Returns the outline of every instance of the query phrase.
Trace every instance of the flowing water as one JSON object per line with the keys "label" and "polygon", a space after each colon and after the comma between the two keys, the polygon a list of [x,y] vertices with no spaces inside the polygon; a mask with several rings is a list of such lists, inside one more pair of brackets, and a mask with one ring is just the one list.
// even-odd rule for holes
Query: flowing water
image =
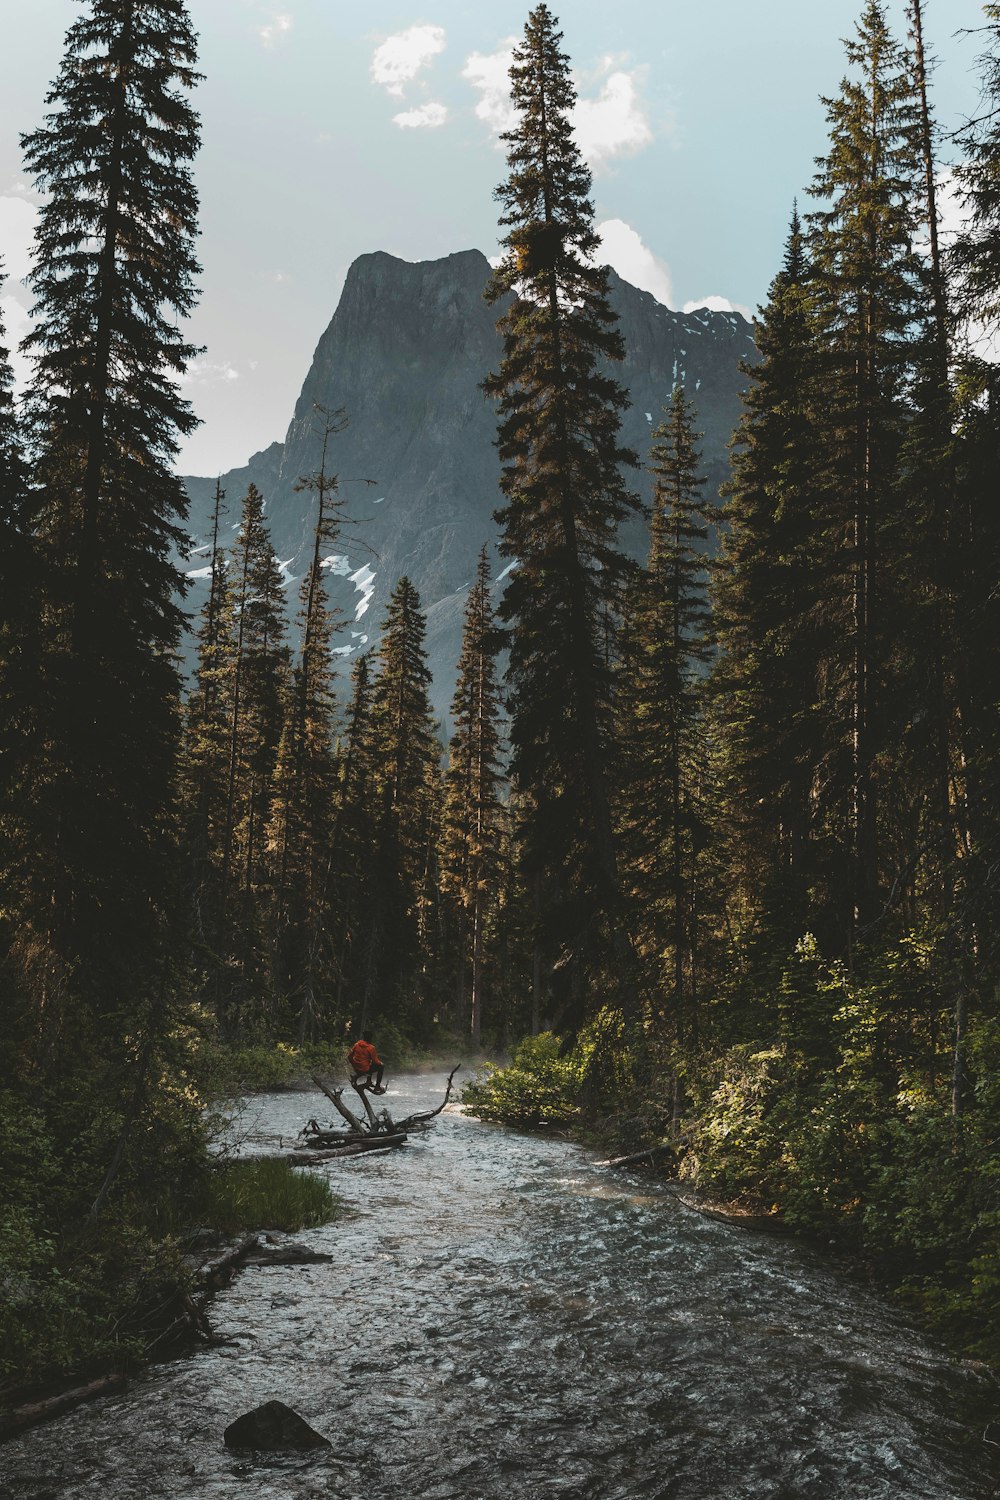
{"label": "flowing water", "polygon": [[[163,1497],[388,1500],[497,1500],[557,1496],[585,1500],[810,1500],[987,1500],[999,1478],[983,1380],[949,1360],[892,1308],[814,1251],[701,1217],[651,1182],[601,1167],[578,1146],[483,1125],[452,1108],[401,1150],[321,1167],[354,1210],[349,1218],[294,1237],[336,1257],[327,1264],[246,1269],[211,1305],[211,1323],[228,1342],[149,1371],[123,1394],[90,1405],[0,1448],[0,1496],[27,1500],[151,1500]],[[232,1454],[223,1446],[222,1431],[238,1414],[274,1397],[296,1408],[333,1446],[331,1451],[281,1458]],[[255,1100],[243,1116],[252,1148],[290,1139],[309,1115],[329,1116],[319,1095],[283,1094]],[[433,1075],[397,1081],[386,1100],[396,1118],[439,1102],[445,1079]]]}

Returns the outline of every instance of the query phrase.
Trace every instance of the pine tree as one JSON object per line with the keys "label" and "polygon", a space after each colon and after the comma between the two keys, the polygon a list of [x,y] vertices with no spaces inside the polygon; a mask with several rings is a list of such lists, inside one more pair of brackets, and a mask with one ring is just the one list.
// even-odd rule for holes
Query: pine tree
{"label": "pine tree", "polygon": [[252,483],[243,502],[242,522],[231,568],[232,585],[228,595],[234,651],[229,712],[229,759],[222,855],[222,878],[250,894],[261,881],[265,830],[268,821],[270,790],[281,733],[289,655],[285,640],[284,585],[265,521],[263,497]]}
{"label": "pine tree", "polygon": [[916,149],[916,110],[910,64],[890,33],[880,0],[869,0],[846,54],[854,75],[845,79],[840,97],[826,101],[831,133],[829,154],[822,159],[811,192],[829,205],[810,214],[810,250],[823,328],[830,464],[842,499],[830,539],[841,553],[831,572],[830,624],[841,631],[850,651],[827,664],[831,677],[839,679],[843,728],[843,776],[849,785],[846,813],[851,850],[853,921],[863,929],[875,919],[881,906],[878,849],[878,789],[884,748],[892,742],[893,706],[886,699],[886,678],[896,606],[892,568],[885,561],[899,546],[900,518],[893,487],[904,422],[903,394],[911,355],[911,323],[919,304],[919,268],[912,244],[920,163]]}
{"label": "pine tree", "polygon": [[336,791],[336,762],[334,750],[335,695],[332,644],[340,619],[328,601],[324,576],[324,549],[336,545],[341,525],[342,506],[337,476],[327,471],[328,442],[347,425],[343,413],[320,410],[323,437],[320,468],[299,482],[299,489],[316,496],[316,518],[311,559],[301,586],[298,622],[301,644],[292,677],[275,772],[268,839],[275,879],[273,927],[276,975],[279,988],[297,1010],[297,1032],[300,1042],[315,1034],[324,1016],[321,997],[335,986],[327,918],[329,894],[330,846]]}
{"label": "pine tree", "polygon": [[413,1022],[426,1021],[420,982],[422,930],[426,930],[425,894],[428,859],[436,828],[438,767],[441,753],[428,696],[430,677],[424,644],[426,625],[418,593],[406,576],[399,579],[388,604],[378,651],[372,701],[372,741],[378,765],[377,786],[378,810],[373,880],[377,902],[372,914],[363,1011],[366,1020],[377,997],[410,1009]]}
{"label": "pine tree", "polygon": [[208,952],[218,952],[221,940],[220,883],[217,864],[224,823],[227,774],[228,722],[226,684],[232,668],[230,644],[224,625],[224,603],[227,586],[227,565],[220,538],[225,493],[217,482],[212,510],[209,585],[196,633],[197,652],[193,688],[185,705],[183,728],[182,780],[183,842],[188,861],[193,937],[203,959]]}
{"label": "pine tree", "polygon": [[625,1009],[635,1013],[634,967],[624,926],[608,779],[612,750],[611,679],[604,628],[615,614],[620,582],[629,567],[615,545],[618,524],[639,506],[622,479],[622,469],[638,461],[619,442],[620,416],[628,398],[605,368],[624,354],[608,298],[608,269],[592,264],[598,245],[589,198],[590,176],[573,138],[570,117],[576,96],[552,13],[544,3],[531,12],[511,69],[511,96],[520,120],[507,134],[509,178],[497,189],[506,250],[486,293],[490,302],[513,298],[497,324],[504,340],[501,368],[483,387],[498,400],[501,486],[507,502],[499,514],[502,555],[517,562],[501,606],[502,619],[511,623],[508,680],[511,711],[512,777],[523,796],[525,866],[544,884],[548,961],[569,976],[574,1019],[580,1021],[585,967],[613,974]]}
{"label": "pine tree", "polygon": [[[14,381],[3,323],[0,317],[0,767],[0,806],[10,807],[19,772],[25,768],[29,706],[34,675],[31,642],[38,630],[32,628],[33,550],[27,526],[27,482],[18,417],[14,397]],[[6,280],[0,259],[0,293]]]}
{"label": "pine tree", "polygon": [[1000,4],[988,3],[983,6],[989,47],[981,57],[982,107],[962,133],[963,160],[955,170],[964,209],[964,225],[950,251],[951,263],[958,275],[958,287],[962,311],[993,330],[1000,324],[1000,179],[996,168],[1000,155],[1000,114],[996,108],[1000,92]]}
{"label": "pine tree", "polygon": [[[955,173],[964,211],[962,228],[948,252],[954,279],[954,304],[961,320],[954,346],[958,352],[956,491],[951,575],[961,727],[960,819],[966,835],[960,863],[960,919],[968,935],[967,949],[974,954],[973,976],[980,990],[995,989],[1000,967],[997,914],[1000,893],[995,872],[1000,868],[1000,599],[995,583],[1000,565],[1000,530],[995,499],[997,465],[1000,461],[1000,377],[995,359],[982,353],[983,334],[995,341],[1000,321],[1000,4],[984,4],[986,49],[980,58],[981,105],[960,136],[962,160]],[[956,1004],[952,1102],[955,1115],[964,1112],[966,1092],[964,988]]]}
{"label": "pine tree", "polygon": [[459,916],[458,962],[460,971],[459,993],[464,997],[465,975],[470,976],[470,1029],[473,1046],[480,1045],[484,994],[484,947],[487,925],[500,892],[503,815],[500,799],[500,695],[496,674],[497,633],[490,596],[491,571],[485,545],[479,557],[475,579],[467,600],[456,686],[451,709],[454,728],[450,743],[443,818],[442,871],[445,890],[457,904]]}
{"label": "pine tree", "polygon": [[849,884],[849,868],[828,853],[831,842],[821,816],[834,797],[826,788],[837,725],[822,664],[832,649],[821,606],[829,591],[831,514],[835,501],[822,440],[825,396],[812,274],[797,211],[793,214],[784,260],[755,328],[760,361],[746,368],[745,411],[733,440],[732,477],[725,489],[725,526],[712,588],[720,655],[714,670],[713,714],[722,740],[723,798],[733,886],[732,908],[737,935],[759,928],[764,950],[788,951],[807,926],[825,943],[839,943],[845,925],[843,887]]}
{"label": "pine tree", "polygon": [[227,1033],[243,1032],[249,1019],[248,1008],[254,1001],[257,1013],[267,1009],[268,972],[265,907],[270,908],[271,867],[266,853],[274,774],[284,718],[289,660],[285,631],[283,582],[264,518],[264,501],[253,484],[243,500],[241,524],[228,569],[223,571],[214,608],[211,595],[206,605],[205,634],[214,613],[215,651],[203,640],[193,709],[210,725],[205,768],[211,789],[210,826],[206,831],[211,901],[215,914],[213,941],[217,976],[211,988],[214,1006]]}
{"label": "pine tree", "polygon": [[[35,725],[34,700],[38,677],[37,649],[38,623],[36,610],[37,584],[35,553],[26,519],[27,485],[19,423],[13,393],[14,382],[3,324],[0,318],[0,914],[0,965],[5,965],[13,930],[8,928],[8,915],[16,909],[19,896],[19,876],[25,857],[30,857],[31,835],[25,824],[29,769],[38,752]],[[13,1046],[14,1016],[0,1003],[0,1020]],[[0,981],[4,1002],[10,986]],[[5,279],[0,261],[0,292]]]}
{"label": "pine tree", "polygon": [[641,578],[631,615],[622,703],[628,747],[628,770],[625,796],[628,862],[640,951],[649,962],[654,989],[669,991],[671,1013],[678,1041],[692,1025],[695,939],[693,909],[694,861],[701,842],[701,783],[704,777],[703,673],[710,656],[711,622],[707,596],[707,544],[716,509],[705,501],[692,409],[679,384],[654,435],[649,464],[654,483],[649,565]]}
{"label": "pine tree", "polygon": [[367,652],[357,656],[352,671],[352,692],[347,706],[337,762],[336,804],[331,842],[329,890],[337,986],[337,1017],[361,1016],[377,898],[373,883],[377,820],[376,784],[378,760],[372,729],[372,686]]}
{"label": "pine tree", "polygon": [[38,219],[34,270],[35,324],[26,344],[36,363],[26,402],[27,438],[34,477],[31,522],[38,550],[42,599],[40,716],[46,751],[36,762],[29,796],[36,854],[29,862],[20,919],[24,952],[31,955],[38,1004],[50,1006],[50,1040],[58,1044],[57,1014],[74,996],[74,1046],[89,1030],[113,1044],[164,991],[157,955],[164,955],[173,861],[173,816],[179,689],[175,655],[183,619],[178,602],[182,581],[170,554],[183,548],[184,489],[172,468],[179,440],[196,422],[175,383],[194,351],[177,325],[194,303],[196,196],[189,167],[198,145],[198,121],[186,97],[196,80],[194,36],[182,0],[94,0],[88,12],[68,30],[63,68],[47,99],[52,112],[23,142],[27,166],[45,195]]}

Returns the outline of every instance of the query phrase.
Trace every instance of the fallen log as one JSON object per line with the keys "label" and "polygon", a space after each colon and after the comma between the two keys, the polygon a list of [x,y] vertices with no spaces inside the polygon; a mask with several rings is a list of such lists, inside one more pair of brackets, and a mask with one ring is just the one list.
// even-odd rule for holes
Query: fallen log
{"label": "fallen log", "polygon": [[295,1150],[333,1149],[350,1145],[358,1142],[359,1136],[352,1132],[342,1131],[324,1130],[319,1127],[309,1130],[308,1125],[302,1133],[305,1138],[302,1142],[296,1144]]}
{"label": "fallen log", "polygon": [[121,1372],[101,1377],[84,1385],[40,1401],[19,1407],[0,1417],[0,1442],[29,1428],[56,1417],[100,1396],[122,1389],[126,1383],[126,1377]]}
{"label": "fallen log", "polygon": [[605,1167],[618,1168],[649,1161],[656,1156],[673,1153],[676,1149],[671,1143],[664,1143],[639,1152],[598,1162],[594,1165]]}
{"label": "fallen log", "polygon": [[304,1150],[298,1148],[280,1158],[296,1166],[310,1166],[358,1154],[396,1148],[406,1143],[407,1135],[401,1131],[390,1134],[381,1134],[361,1138],[350,1144],[342,1147],[322,1150]]}
{"label": "fallen log", "polygon": [[232,1277],[240,1262],[259,1244],[259,1234],[251,1234],[215,1261],[202,1266],[200,1270],[197,1285],[199,1289],[216,1290]]}

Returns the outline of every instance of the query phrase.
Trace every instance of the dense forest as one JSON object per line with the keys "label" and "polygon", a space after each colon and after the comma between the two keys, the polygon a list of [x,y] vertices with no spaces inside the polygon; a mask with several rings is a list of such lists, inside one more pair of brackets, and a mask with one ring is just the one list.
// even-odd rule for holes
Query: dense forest
{"label": "dense forest", "polygon": [[[221,1082],[269,1058],[340,1058],[359,1028],[374,1027],[384,1057],[463,1044],[513,1059],[468,1092],[479,1113],[524,1125],[598,1121],[623,1150],[661,1144],[671,1168],[706,1192],[750,1202],[862,1254],[969,1351],[1000,1359],[1000,600],[1000,380],[988,350],[1000,313],[1000,5],[984,5],[981,111],[957,144],[961,231],[941,234],[941,154],[921,0],[910,0],[908,36],[892,36],[880,0],[867,0],[846,50],[846,78],[826,103],[829,145],[790,220],[785,252],[756,325],[757,346],[723,495],[707,493],[694,392],[667,389],[649,453],[620,444],[622,343],[597,252],[590,175],[570,128],[575,87],[554,16],[539,4],[513,57],[506,176],[496,191],[505,248],[486,295],[498,308],[504,357],[482,384],[498,415],[500,557],[517,567],[495,588],[486,537],[469,593],[448,744],[430,712],[422,603],[409,578],[398,579],[374,650],[357,658],[346,694],[333,668],[338,629],[323,570],[347,521],[336,443],[350,412],[315,410],[323,459],[299,484],[315,543],[292,608],[267,529],[266,495],[216,493],[207,598],[197,620],[184,613],[185,499],[174,458],[196,419],[177,382],[195,352],[180,327],[196,301],[196,42],[183,0],[93,0],[70,32],[42,125],[22,139],[26,168],[44,194],[34,254],[30,384],[16,401],[7,351],[0,352],[0,1139],[8,1193],[0,1217],[0,1380],[123,1349],[144,1308],[180,1275],[176,1230],[206,1162],[205,1105]],[[642,508],[630,482],[640,464],[654,477],[648,563],[634,565],[616,545],[619,525]],[[190,681],[179,665],[186,633],[196,640]]]}

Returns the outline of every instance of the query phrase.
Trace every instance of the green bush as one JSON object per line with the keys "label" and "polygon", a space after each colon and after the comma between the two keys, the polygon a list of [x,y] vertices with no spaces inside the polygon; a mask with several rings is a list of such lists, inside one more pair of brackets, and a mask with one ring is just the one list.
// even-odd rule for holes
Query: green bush
{"label": "green bush", "polygon": [[562,1056],[560,1040],[551,1031],[523,1040],[514,1050],[510,1065],[506,1067],[489,1064],[463,1088],[462,1101],[469,1111],[482,1119],[530,1129],[546,1126],[567,1124],[577,1119],[580,1112],[580,1096],[585,1073],[578,1053]]}

